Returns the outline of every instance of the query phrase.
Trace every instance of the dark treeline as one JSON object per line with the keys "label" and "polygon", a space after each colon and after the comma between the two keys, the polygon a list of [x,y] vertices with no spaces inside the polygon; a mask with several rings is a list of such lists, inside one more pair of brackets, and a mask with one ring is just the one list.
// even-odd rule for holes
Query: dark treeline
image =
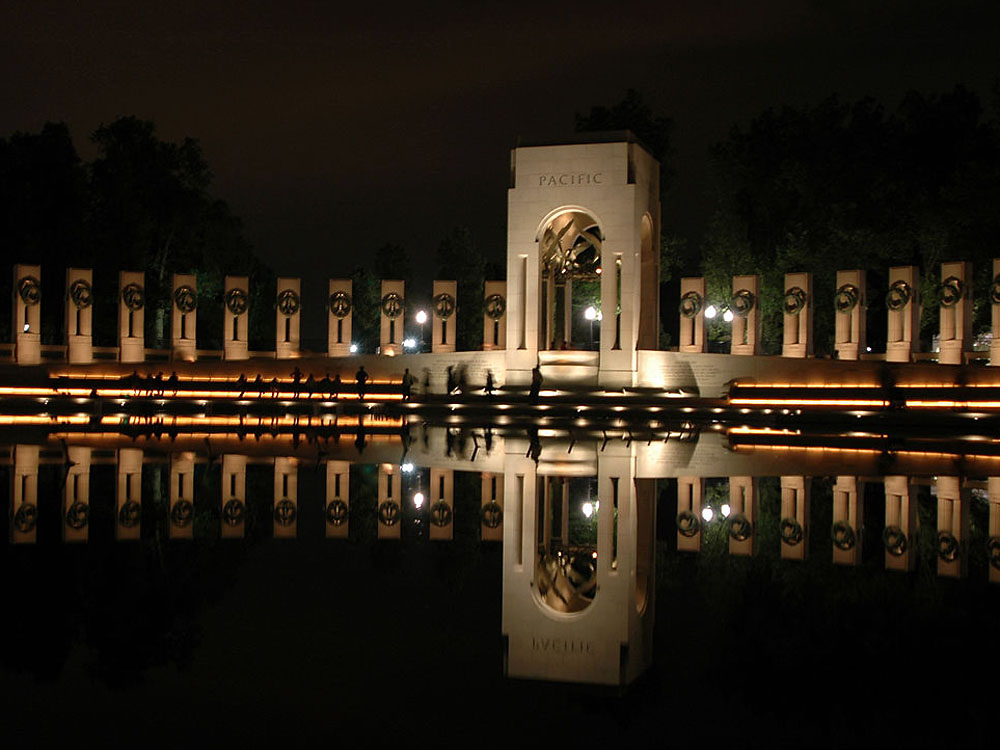
{"label": "dark treeline", "polygon": [[[671,216],[663,216],[662,282],[702,272],[709,280],[709,297],[717,303],[729,299],[732,275],[754,273],[761,275],[766,353],[780,352],[784,273],[806,271],[814,273],[817,352],[831,351],[836,270],[868,269],[869,341],[884,345],[886,273],[892,265],[919,265],[925,302],[922,335],[926,345],[937,326],[936,295],[941,261],[968,260],[975,264],[976,333],[989,325],[988,288],[1000,238],[1000,128],[995,111],[988,115],[978,95],[960,86],[948,93],[933,96],[910,91],[894,109],[870,98],[848,103],[833,95],[813,106],[769,108],[745,126],[735,127],[708,155],[713,181],[713,216],[703,236],[683,241],[671,236]],[[631,92],[614,108],[594,107],[589,116],[577,118],[577,130],[632,129],[665,164],[662,194],[677,188],[670,179],[670,121],[655,116],[637,93]],[[676,295],[664,288],[663,318],[668,330],[676,328]],[[724,325],[717,323],[714,335],[724,335]],[[1000,102],[1000,85],[993,95]]]}
{"label": "dark treeline", "polygon": [[[17,133],[0,141],[0,242],[6,261],[42,264],[43,343],[62,343],[65,296],[65,267],[89,267],[95,269],[94,298],[96,319],[95,344],[115,345],[118,270],[141,270],[146,273],[146,337],[151,346],[161,345],[167,334],[171,273],[196,273],[199,302],[220,309],[225,274],[250,275],[251,331],[273,330],[273,305],[261,303],[269,289],[273,300],[274,274],[253,255],[239,221],[227,205],[209,193],[212,177],[197,141],[189,138],[175,144],[158,139],[152,123],[125,116],[98,128],[91,137],[98,150],[94,161],[82,162],[65,124],[47,123],[38,134]],[[221,342],[221,315],[201,315],[198,330],[200,342]],[[10,330],[10,306],[0,306],[0,328],[6,338]],[[10,293],[11,277],[0,274],[0,288]]]}
{"label": "dark treeline", "polygon": [[[736,127],[707,154],[713,178],[713,217],[701,237],[679,237],[672,229],[672,216],[662,217],[661,260],[663,343],[669,343],[678,323],[675,302],[680,275],[707,275],[711,301],[726,302],[733,274],[760,274],[765,352],[779,352],[785,272],[813,272],[818,354],[831,350],[836,269],[867,268],[869,339],[875,347],[884,343],[884,294],[890,265],[920,266],[925,303],[922,336],[926,345],[937,325],[935,292],[942,260],[970,260],[975,266],[976,333],[988,328],[991,261],[1000,245],[1000,124],[975,93],[961,87],[937,96],[910,92],[893,109],[870,98],[848,103],[833,95],[813,106],[769,108],[746,125]],[[200,347],[220,348],[223,278],[227,273],[250,276],[251,349],[273,348],[275,274],[252,254],[239,220],[224,202],[210,195],[211,174],[197,141],[161,142],[152,123],[126,116],[99,128],[91,137],[99,152],[91,163],[80,160],[65,124],[46,124],[38,134],[17,133],[0,141],[0,246],[7,263],[34,262],[43,264],[43,343],[62,343],[66,266],[92,267],[95,271],[95,304],[97,345],[115,345],[117,271],[145,270],[147,283],[147,342],[162,346],[168,325],[170,273],[194,272],[198,279]],[[435,278],[458,280],[458,346],[468,349],[481,345],[482,282],[506,277],[502,258],[487,258],[468,228],[457,227],[438,244]],[[407,328],[416,309],[432,309],[431,291],[413,287],[413,262],[405,247],[388,244],[375,251],[371,264],[353,267],[355,341],[368,353],[378,344],[380,278],[405,280]],[[575,119],[577,131],[632,129],[662,162],[662,202],[677,186],[672,167],[672,121],[656,113],[631,89],[617,105],[595,106]],[[0,305],[0,337],[10,336],[10,307]],[[0,293],[12,294],[12,278],[0,273]],[[726,327],[720,321],[709,327],[713,337],[724,338]]]}

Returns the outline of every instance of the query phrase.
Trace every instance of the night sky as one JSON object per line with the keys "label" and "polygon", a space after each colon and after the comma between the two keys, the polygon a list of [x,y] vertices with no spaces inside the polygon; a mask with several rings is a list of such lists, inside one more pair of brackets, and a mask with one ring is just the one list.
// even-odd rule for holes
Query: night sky
{"label": "night sky", "polygon": [[708,215],[706,153],[708,146],[770,105],[815,103],[835,91],[847,100],[871,94],[893,107],[908,89],[937,93],[965,83],[989,103],[992,84],[1000,73],[1000,4],[993,2],[826,2],[691,0],[653,4],[577,2],[543,10],[536,3],[412,4],[402,12],[377,2],[352,11],[330,2],[220,4],[179,0],[169,3],[4,2],[0,10],[0,134],[38,130],[46,120],[68,122],[83,158],[94,156],[87,137],[99,124],[129,114],[155,121],[162,139],[198,138],[215,175],[213,193],[232,204],[258,254],[283,275],[338,275],[386,242],[402,244],[418,261],[431,258],[440,239],[455,225],[469,226],[482,247],[497,258],[503,256],[509,150],[519,135],[557,136],[573,131],[575,113],[620,100],[628,87],[639,90],[657,113],[675,119],[676,180],[663,216],[666,229],[696,241]]}

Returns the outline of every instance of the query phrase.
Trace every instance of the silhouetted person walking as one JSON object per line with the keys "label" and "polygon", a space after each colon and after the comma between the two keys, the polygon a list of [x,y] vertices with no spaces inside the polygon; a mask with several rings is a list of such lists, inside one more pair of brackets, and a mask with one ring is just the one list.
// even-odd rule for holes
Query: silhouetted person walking
{"label": "silhouetted person walking", "polygon": [[532,404],[538,404],[539,400],[540,392],[543,380],[539,365],[536,365],[532,370],[532,378],[529,393],[529,399]]}
{"label": "silhouetted person walking", "polygon": [[410,400],[412,392],[412,387],[416,379],[410,372],[408,368],[406,368],[402,379],[402,396],[403,400]]}
{"label": "silhouetted person walking", "polygon": [[492,397],[495,389],[494,381],[492,371],[488,371],[487,373],[485,385],[484,390],[487,397]]}
{"label": "silhouetted person walking", "polygon": [[366,388],[366,384],[369,378],[369,377],[362,364],[356,374],[356,379],[358,395],[359,400],[364,398]]}

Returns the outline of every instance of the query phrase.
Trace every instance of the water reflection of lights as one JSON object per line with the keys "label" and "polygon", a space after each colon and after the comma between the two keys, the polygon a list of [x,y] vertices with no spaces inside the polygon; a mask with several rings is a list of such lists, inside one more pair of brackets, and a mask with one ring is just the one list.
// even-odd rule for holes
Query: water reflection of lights
{"label": "water reflection of lights", "polygon": [[413,499],[413,503],[415,508],[419,510],[422,506],[424,502],[425,498],[422,492],[419,491],[414,494]]}

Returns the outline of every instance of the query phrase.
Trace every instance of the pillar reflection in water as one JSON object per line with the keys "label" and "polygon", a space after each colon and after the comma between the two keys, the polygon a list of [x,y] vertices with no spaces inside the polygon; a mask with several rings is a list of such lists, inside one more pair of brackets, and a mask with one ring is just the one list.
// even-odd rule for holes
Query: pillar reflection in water
{"label": "pillar reflection in water", "polygon": [[[504,460],[505,480],[503,623],[506,674],[512,677],[620,685],[628,684],[650,664],[652,656],[653,596],[653,536],[655,525],[655,480],[636,479],[634,457],[629,447],[620,443],[597,454],[597,497],[575,493],[593,485],[593,475],[580,475],[578,467],[546,462],[544,452],[538,465],[524,456],[528,445],[510,440]],[[586,519],[583,504],[590,503],[592,526],[583,523],[571,506],[580,504],[579,515]]]}

